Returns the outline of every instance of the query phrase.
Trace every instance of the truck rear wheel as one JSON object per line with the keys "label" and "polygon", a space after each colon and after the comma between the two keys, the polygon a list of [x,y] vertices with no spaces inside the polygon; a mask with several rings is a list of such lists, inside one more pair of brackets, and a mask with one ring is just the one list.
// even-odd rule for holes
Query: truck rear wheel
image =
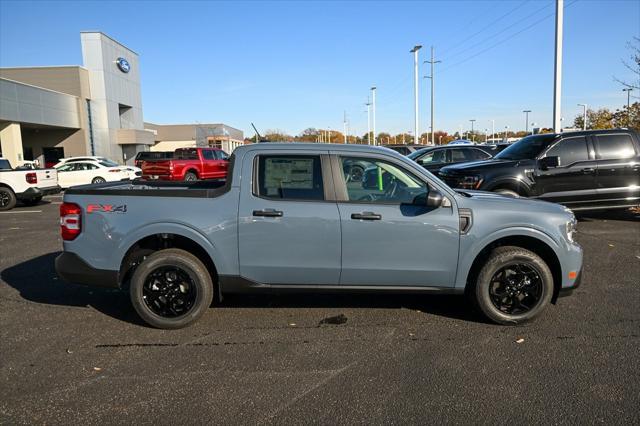
{"label": "truck rear wheel", "polygon": [[213,286],[210,274],[205,266],[198,258],[183,250],[177,249],[164,249],[150,255],[137,267],[131,279],[130,292],[131,301],[136,311],[145,322],[151,326],[163,329],[176,329],[185,327],[193,323],[203,315],[207,308],[211,305],[213,297]]}
{"label": "truck rear wheel", "polygon": [[192,172],[187,172],[185,175],[184,180],[187,181],[196,181],[198,178],[196,174]]}
{"label": "truck rear wheel", "polygon": [[16,206],[16,197],[13,191],[9,188],[4,187],[0,187],[0,211],[9,210]]}
{"label": "truck rear wheel", "polygon": [[501,324],[520,324],[531,320],[540,314],[549,303],[552,297],[554,288],[552,274],[547,264],[537,254],[519,247],[506,246],[496,248],[491,254],[479,274],[471,295],[473,300],[485,316],[492,321]]}

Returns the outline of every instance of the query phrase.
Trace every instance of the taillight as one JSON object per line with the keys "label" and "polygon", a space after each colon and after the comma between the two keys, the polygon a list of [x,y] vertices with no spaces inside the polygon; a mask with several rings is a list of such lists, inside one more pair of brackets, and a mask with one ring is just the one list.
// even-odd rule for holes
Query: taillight
{"label": "taillight", "polygon": [[61,235],[64,241],[69,241],[74,240],[81,232],[81,217],[82,211],[80,206],[74,203],[69,203],[65,202],[60,205],[60,217]]}
{"label": "taillight", "polygon": [[123,170],[119,169],[110,169],[109,172],[114,173],[119,173]]}
{"label": "taillight", "polygon": [[38,182],[36,173],[30,172],[31,173],[26,173],[25,176],[26,182],[30,184],[35,184]]}

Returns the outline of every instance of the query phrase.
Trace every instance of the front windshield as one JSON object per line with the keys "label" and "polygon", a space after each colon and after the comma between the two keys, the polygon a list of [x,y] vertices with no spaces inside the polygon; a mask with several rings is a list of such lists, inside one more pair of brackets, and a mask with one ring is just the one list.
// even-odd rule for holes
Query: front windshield
{"label": "front windshield", "polygon": [[495,159],[512,160],[517,160],[534,159],[555,140],[556,135],[552,134],[545,135],[534,135],[525,137],[502,151],[494,157]]}

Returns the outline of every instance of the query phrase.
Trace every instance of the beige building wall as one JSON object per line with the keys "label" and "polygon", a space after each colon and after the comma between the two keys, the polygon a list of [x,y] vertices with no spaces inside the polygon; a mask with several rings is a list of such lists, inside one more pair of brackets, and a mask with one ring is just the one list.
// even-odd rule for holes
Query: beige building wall
{"label": "beige building wall", "polygon": [[60,129],[46,129],[46,131],[27,127],[22,127],[22,138],[24,147],[33,149],[34,160],[41,156],[43,147],[63,147],[65,157],[91,154],[90,141],[88,127],[88,120],[87,99],[91,99],[88,70],[80,66],[45,66],[43,67],[17,67],[0,69],[0,77],[19,82],[71,95],[78,97],[78,118],[80,126],[80,130]]}
{"label": "beige building wall", "polygon": [[195,140],[188,140],[186,141],[162,141],[157,143],[149,149],[152,151],[173,151],[180,148],[187,148],[196,147],[196,143]]}

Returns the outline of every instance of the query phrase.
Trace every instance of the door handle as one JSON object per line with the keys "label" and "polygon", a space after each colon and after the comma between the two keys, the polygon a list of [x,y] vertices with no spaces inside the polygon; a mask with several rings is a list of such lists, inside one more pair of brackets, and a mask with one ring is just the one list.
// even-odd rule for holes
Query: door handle
{"label": "door handle", "polygon": [[351,214],[351,218],[353,219],[360,220],[381,220],[383,215],[371,212],[363,212],[361,213],[355,213]]}
{"label": "door handle", "polygon": [[581,169],[581,171],[583,174],[590,174],[596,171],[595,170],[594,168],[585,168]]}
{"label": "door handle", "polygon": [[262,210],[254,210],[253,212],[253,216],[266,217],[282,217],[284,212],[276,210],[272,209],[264,209]]}

